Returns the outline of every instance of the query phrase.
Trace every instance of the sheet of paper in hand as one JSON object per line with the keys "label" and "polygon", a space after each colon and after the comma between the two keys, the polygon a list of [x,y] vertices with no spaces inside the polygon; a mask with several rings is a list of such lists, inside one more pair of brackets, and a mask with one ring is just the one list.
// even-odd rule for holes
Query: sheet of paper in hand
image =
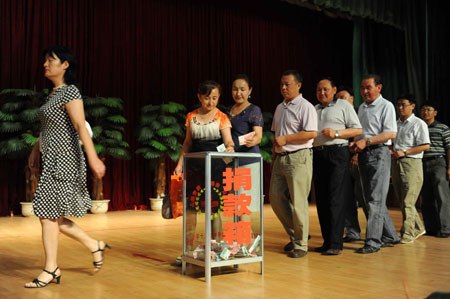
{"label": "sheet of paper in hand", "polygon": [[255,134],[255,132],[253,131],[247,134],[243,135],[242,135],[238,137],[240,147],[242,145],[245,145],[248,140],[252,140]]}

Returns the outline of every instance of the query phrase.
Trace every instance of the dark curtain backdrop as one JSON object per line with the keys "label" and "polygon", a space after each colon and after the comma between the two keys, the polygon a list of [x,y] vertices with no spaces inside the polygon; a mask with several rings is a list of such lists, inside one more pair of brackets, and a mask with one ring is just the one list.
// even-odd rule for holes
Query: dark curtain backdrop
{"label": "dark curtain backdrop", "polygon": [[[78,0],[1,0],[0,5],[0,88],[37,88],[50,87],[43,76],[41,51],[48,45],[61,44],[71,47],[80,59],[79,76],[83,94],[121,97],[125,103],[125,116],[129,121],[126,127],[125,139],[130,143],[132,153],[136,150],[134,131],[142,105],[170,100],[179,102],[191,107],[196,103],[196,88],[200,80],[212,78],[223,84],[224,90],[221,101],[226,105],[231,105],[230,87],[232,76],[237,73],[248,73],[253,80],[254,86],[252,100],[264,110],[272,112],[280,101],[279,82],[281,71],[290,68],[297,68],[303,73],[304,81],[302,92],[306,98],[315,103],[315,83],[322,75],[332,75],[339,83],[352,84],[352,22],[342,19],[330,19],[320,13],[277,1],[224,1],[219,4],[200,1]],[[134,155],[131,161],[108,160],[104,188],[105,198],[111,198],[110,210],[127,209],[136,204],[147,204],[146,198],[153,194],[153,171],[146,160]],[[24,200],[24,161],[0,160],[0,215],[9,215],[9,210],[19,214],[19,202]]]}

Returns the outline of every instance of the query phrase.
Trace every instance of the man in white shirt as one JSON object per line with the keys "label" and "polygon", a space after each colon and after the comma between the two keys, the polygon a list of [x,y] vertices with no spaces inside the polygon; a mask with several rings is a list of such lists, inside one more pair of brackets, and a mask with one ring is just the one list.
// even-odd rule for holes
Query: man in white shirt
{"label": "man in white shirt", "polygon": [[430,141],[427,124],[422,120],[414,115],[415,100],[413,95],[404,95],[397,98],[397,109],[399,116],[397,123],[398,131],[391,154],[393,159],[392,168],[392,178],[394,187],[397,197],[400,201],[403,215],[403,224],[400,232],[402,236],[400,242],[404,244],[411,243],[426,232],[421,219],[415,207],[423,182],[423,175],[422,162],[423,152],[429,149],[430,145]]}

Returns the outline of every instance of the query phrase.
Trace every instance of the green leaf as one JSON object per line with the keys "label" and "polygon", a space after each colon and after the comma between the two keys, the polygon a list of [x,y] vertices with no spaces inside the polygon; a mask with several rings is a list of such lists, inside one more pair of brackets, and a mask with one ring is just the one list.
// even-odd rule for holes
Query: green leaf
{"label": "green leaf", "polygon": [[95,151],[96,151],[98,155],[102,154],[105,150],[105,147],[103,145],[99,144],[94,144]]}
{"label": "green leaf", "polygon": [[166,113],[176,113],[182,111],[184,111],[186,108],[182,105],[174,102],[170,102],[167,104],[162,104],[161,106],[161,110]]}
{"label": "green leaf", "polygon": [[122,141],[119,143],[121,147],[125,147],[126,148],[130,147],[130,146],[127,142],[123,141]]}
{"label": "green leaf", "polygon": [[2,106],[2,110],[6,112],[17,112],[17,111],[22,109],[26,104],[26,103],[27,102],[18,100],[15,100],[7,102]]}
{"label": "green leaf", "polygon": [[20,115],[20,116],[24,121],[29,122],[34,122],[39,120],[39,108],[37,107],[35,108],[27,109],[22,111]]}
{"label": "green leaf", "polygon": [[146,147],[145,147],[137,150],[136,153],[142,155],[145,159],[149,159],[150,160],[159,158],[162,154],[161,152],[154,151],[153,149]]}
{"label": "green leaf", "polygon": [[114,108],[119,110],[123,110],[123,106],[122,101],[120,98],[109,97],[107,98],[100,98],[101,103],[105,106],[109,107],[110,108]]}
{"label": "green leaf", "polygon": [[168,155],[171,160],[176,162],[176,160],[177,162],[180,156],[181,150],[180,148],[178,151],[172,151],[168,153]]}
{"label": "green leaf", "polygon": [[114,139],[118,141],[121,141],[123,136],[121,132],[116,130],[105,130],[104,132],[107,137]]}
{"label": "green leaf", "polygon": [[101,104],[100,103],[100,101],[96,98],[84,96],[83,98],[83,102],[85,107],[88,106],[87,109],[91,109],[90,108],[89,106],[93,106]]}
{"label": "green leaf", "polygon": [[17,116],[14,114],[7,113],[3,112],[0,109],[0,121],[4,121],[13,122],[17,119]]}
{"label": "green leaf", "polygon": [[152,140],[150,143],[151,146],[161,151],[166,151],[167,149],[167,147],[163,144],[155,140]]}
{"label": "green leaf", "polygon": [[143,127],[139,130],[138,137],[138,141],[142,143],[144,143],[150,140],[154,137],[154,131],[147,127]]}
{"label": "green leaf", "polygon": [[10,94],[21,97],[26,96],[32,97],[33,96],[36,94],[36,91],[27,89],[5,89],[0,92],[0,95]]}
{"label": "green leaf", "polygon": [[123,116],[119,115],[112,115],[114,116],[110,116],[106,118],[108,120],[114,123],[119,124],[123,124],[127,123],[127,121]]}
{"label": "green leaf", "polygon": [[12,133],[19,132],[22,130],[23,126],[24,125],[20,122],[1,122],[0,125],[0,133]]}
{"label": "green leaf", "polygon": [[130,156],[127,150],[123,149],[124,148],[110,147],[112,148],[107,148],[107,153],[113,157],[118,159],[122,159],[126,160],[130,159]]}
{"label": "green leaf", "polygon": [[88,116],[94,118],[101,118],[106,116],[107,114],[108,116],[108,109],[105,107],[93,107],[91,108],[86,110],[85,112],[87,115]]}
{"label": "green leaf", "polygon": [[165,136],[163,137],[171,136],[173,133],[173,129],[171,128],[162,128],[158,130],[157,133],[160,136]]}
{"label": "green leaf", "polygon": [[150,127],[152,129],[156,131],[162,128],[162,127],[161,123],[156,120],[155,120],[151,122]]}
{"label": "green leaf", "polygon": [[176,137],[174,136],[168,136],[163,138],[163,142],[168,145],[178,145],[178,141]]}
{"label": "green leaf", "polygon": [[141,113],[148,114],[153,113],[158,111],[160,108],[160,106],[154,105],[147,105],[143,107],[142,107],[141,111],[143,112]]}
{"label": "green leaf", "polygon": [[177,123],[177,119],[173,116],[162,115],[160,116],[160,120],[164,126],[169,126],[173,125]]}
{"label": "green leaf", "polygon": [[260,150],[260,153],[263,158],[263,160],[270,163],[272,160],[272,155],[269,153],[263,150]]}
{"label": "green leaf", "polygon": [[23,133],[25,134],[22,134],[23,141],[29,146],[31,147],[35,145],[36,141],[37,143],[39,138],[34,136],[33,135],[28,133]]}
{"label": "green leaf", "polygon": [[146,126],[151,124],[151,123],[157,119],[158,115],[159,114],[154,114],[150,115],[141,115],[140,120],[140,125]]}
{"label": "green leaf", "polygon": [[27,144],[21,139],[19,138],[12,138],[5,141],[1,142],[0,153],[0,155],[7,155],[5,156],[17,154],[22,154],[26,152],[28,148]]}
{"label": "green leaf", "polygon": [[103,128],[100,126],[95,126],[93,127],[92,128],[93,134],[92,138],[95,139],[99,137],[103,131]]}

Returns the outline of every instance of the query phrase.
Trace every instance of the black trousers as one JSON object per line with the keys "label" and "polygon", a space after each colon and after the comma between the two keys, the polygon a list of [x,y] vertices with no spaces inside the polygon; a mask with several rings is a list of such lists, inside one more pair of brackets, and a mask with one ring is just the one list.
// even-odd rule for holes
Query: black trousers
{"label": "black trousers", "polygon": [[319,150],[314,150],[313,161],[313,176],[316,195],[316,203],[321,230],[324,241],[324,246],[328,249],[342,249],[345,218],[345,214],[346,210],[349,206],[348,194],[351,187],[349,172],[349,163],[350,155],[348,147],[329,146]]}

